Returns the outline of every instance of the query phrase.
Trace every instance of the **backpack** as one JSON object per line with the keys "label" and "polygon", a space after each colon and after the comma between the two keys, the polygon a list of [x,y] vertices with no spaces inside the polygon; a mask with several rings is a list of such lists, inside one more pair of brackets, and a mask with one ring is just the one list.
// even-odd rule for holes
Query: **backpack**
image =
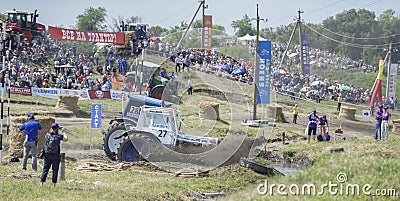
{"label": "backpack", "polygon": [[58,150],[57,135],[55,135],[47,134],[45,138],[46,138],[46,141],[44,146],[44,150],[46,154],[54,154],[58,153]]}

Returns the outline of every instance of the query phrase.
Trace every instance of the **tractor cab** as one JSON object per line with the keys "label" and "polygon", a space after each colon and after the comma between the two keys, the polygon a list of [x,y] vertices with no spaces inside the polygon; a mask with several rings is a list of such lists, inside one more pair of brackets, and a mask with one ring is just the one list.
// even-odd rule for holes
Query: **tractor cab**
{"label": "tractor cab", "polygon": [[38,14],[36,9],[34,13],[30,13],[13,9],[14,10],[6,11],[6,13],[7,17],[5,21],[6,25],[6,31],[10,33],[16,34],[20,34],[23,40],[24,39],[26,38],[29,42],[34,38],[32,37],[41,37],[42,35],[45,31],[45,26],[36,22],[37,17],[40,15]]}
{"label": "tractor cab", "polygon": [[136,37],[131,39],[135,39],[142,40],[148,39],[147,28],[150,25],[143,23],[129,23],[128,26],[127,31],[129,32],[133,32],[134,34],[135,35],[131,37]]}

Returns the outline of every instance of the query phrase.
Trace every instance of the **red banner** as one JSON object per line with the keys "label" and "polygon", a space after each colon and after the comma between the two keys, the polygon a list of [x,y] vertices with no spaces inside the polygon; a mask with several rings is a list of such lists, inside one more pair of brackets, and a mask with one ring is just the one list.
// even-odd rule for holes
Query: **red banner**
{"label": "red banner", "polygon": [[111,95],[110,91],[106,91],[94,90],[88,90],[89,95],[90,99],[111,99]]}
{"label": "red banner", "polygon": [[48,26],[48,31],[52,39],[63,40],[77,41],[86,42],[112,43],[115,44],[124,44],[125,40],[124,39],[124,33],[122,32],[91,32],[79,30],[75,30],[62,28],[52,27],[54,26]]}
{"label": "red banner", "polygon": [[211,49],[212,47],[212,16],[208,15],[205,15],[203,19],[203,39],[202,44],[203,42],[203,48],[206,49]]}
{"label": "red banner", "polygon": [[11,86],[10,89],[10,93],[13,94],[18,94],[26,96],[32,96],[32,91],[30,87],[25,87],[15,86]]}

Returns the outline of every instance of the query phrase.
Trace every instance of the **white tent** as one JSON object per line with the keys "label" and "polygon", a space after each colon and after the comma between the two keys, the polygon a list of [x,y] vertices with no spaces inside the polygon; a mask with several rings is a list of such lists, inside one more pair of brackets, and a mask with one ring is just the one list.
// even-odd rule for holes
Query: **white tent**
{"label": "white tent", "polygon": [[[248,34],[245,34],[247,35],[238,38],[239,41],[254,41],[256,40],[256,36],[254,36],[256,35],[252,36]],[[264,41],[267,40],[261,37],[259,37],[259,41]]]}

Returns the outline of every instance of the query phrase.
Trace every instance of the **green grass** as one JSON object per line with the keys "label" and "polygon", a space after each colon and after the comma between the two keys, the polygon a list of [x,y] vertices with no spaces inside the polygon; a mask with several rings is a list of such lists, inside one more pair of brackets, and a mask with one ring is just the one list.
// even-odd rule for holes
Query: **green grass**
{"label": "green grass", "polygon": [[[51,180],[48,180],[44,187],[39,188],[39,178],[21,179],[2,178],[0,185],[0,195],[3,200],[104,200],[192,200],[194,195],[209,192],[230,192],[238,190],[264,177],[246,169],[240,168],[236,165],[230,167],[220,168],[210,172],[210,176],[204,177],[194,177],[190,178],[176,177],[167,173],[159,172],[147,171],[139,167],[133,167],[125,171],[101,172],[82,172],[73,170],[73,166],[79,165],[79,163],[67,163],[66,167],[66,181],[59,182],[58,187],[54,189],[51,185]],[[1,166],[0,170],[3,176],[14,172],[20,172],[19,165],[15,164],[7,167]]]}

